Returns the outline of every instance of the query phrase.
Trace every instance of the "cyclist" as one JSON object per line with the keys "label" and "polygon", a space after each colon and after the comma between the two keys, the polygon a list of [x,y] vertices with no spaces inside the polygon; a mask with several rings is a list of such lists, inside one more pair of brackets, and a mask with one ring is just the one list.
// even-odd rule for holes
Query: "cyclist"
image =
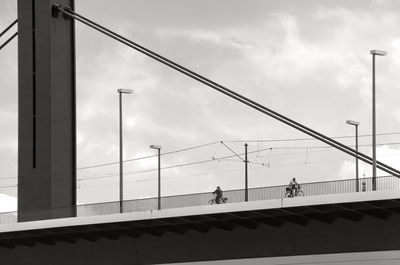
{"label": "cyclist", "polygon": [[216,190],[211,194],[215,194],[215,200],[216,204],[220,204],[221,203],[221,199],[223,196],[223,192],[219,186],[217,186]]}
{"label": "cyclist", "polygon": [[292,178],[292,179],[289,184],[290,193],[292,197],[296,195],[296,190],[298,189],[299,185],[296,181],[296,178]]}

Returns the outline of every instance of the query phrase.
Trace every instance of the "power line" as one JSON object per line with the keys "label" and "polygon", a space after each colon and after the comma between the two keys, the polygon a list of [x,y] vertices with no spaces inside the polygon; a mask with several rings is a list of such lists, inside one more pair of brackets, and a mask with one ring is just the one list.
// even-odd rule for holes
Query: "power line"
{"label": "power line", "polygon": [[[216,161],[218,160],[212,159],[207,159],[209,160],[204,160],[192,162],[170,166],[162,167],[161,170],[164,170],[174,168],[189,166],[193,165],[206,163]],[[158,168],[154,169],[150,169],[139,171],[135,171],[127,172],[123,175],[131,175],[143,173],[153,172],[158,170]],[[103,177],[84,178],[81,178],[79,179],[80,181],[88,179],[105,178],[106,178],[106,176]],[[107,177],[112,177],[116,176],[117,173],[114,174],[116,175],[108,176]]]}
{"label": "power line", "polygon": [[[229,161],[233,161],[228,158],[239,157],[245,153],[239,153],[241,154],[233,153],[235,154],[223,157],[211,157],[211,159],[207,160],[198,161],[172,166],[161,168],[164,169],[168,169],[176,167],[186,166],[208,162],[215,161],[222,161],[220,160]],[[266,148],[248,152],[248,154],[252,154],[272,150],[299,150],[307,148],[314,149],[330,149],[333,147],[327,146],[318,146],[316,147],[286,147]],[[109,172],[99,175],[90,175],[93,176],[98,176],[93,179],[99,178],[105,178],[117,176],[117,172]],[[275,154],[270,156],[281,156],[288,155],[301,154],[305,152],[293,152],[291,153]],[[128,174],[133,174],[151,172],[158,169],[152,169],[150,170],[136,172],[131,172]],[[0,178],[0,180],[9,180],[16,179],[19,177],[7,177],[3,178]],[[377,144],[382,146],[385,145],[399,145],[400,143],[384,143],[380,144]],[[140,160],[146,158],[153,157],[155,156],[147,156],[145,157],[137,158],[134,160]],[[180,149],[183,150],[189,150],[197,147],[189,147],[191,148]],[[92,179],[94,178],[80,178],[79,180]],[[174,151],[167,153],[176,153],[181,150],[176,150],[178,151]],[[362,145],[359,147],[366,147],[372,145]],[[318,151],[308,151],[311,152],[320,152]],[[221,142],[213,142],[214,144]],[[243,162],[241,161],[234,161],[236,162]],[[257,156],[260,157],[266,157],[264,156]],[[205,146],[204,144],[199,146]],[[248,161],[254,163],[254,162]],[[210,144],[205,144],[208,145]],[[96,166],[91,166],[94,167]]]}
{"label": "power line", "polygon": [[[286,139],[280,139],[258,140],[245,140],[217,141],[199,145],[187,148],[171,151],[169,152],[161,153],[162,156],[181,152],[195,149],[212,145],[220,143],[221,144],[226,143],[259,142],[283,142],[300,141],[304,141],[317,140],[314,138],[288,138]],[[108,163],[98,164],[87,166],[77,168],[77,170],[81,170],[94,168],[112,165],[119,164],[119,162],[110,162]],[[150,158],[156,157],[158,155],[151,155],[132,159],[128,159],[123,161],[124,163],[137,161]],[[273,149],[301,149],[307,147],[276,147]],[[392,135],[396,135],[400,134],[400,132],[394,132],[390,133],[385,133],[377,134],[377,136]],[[337,139],[350,138],[354,138],[354,136],[336,136],[338,137],[331,137]],[[331,146],[320,146],[318,147],[310,147],[313,148],[334,148]],[[361,135],[358,137],[367,137],[372,135]],[[213,157],[219,148],[218,147],[214,153]],[[395,145],[400,143],[392,143]],[[258,150],[261,151],[266,151],[264,150]]]}
{"label": "power line", "polygon": [[[262,165],[264,167],[254,168],[249,168],[249,172],[258,171],[266,167],[269,168],[278,168],[292,166],[300,166],[305,164],[303,163],[289,163],[273,165],[274,166],[263,165],[259,163],[249,162],[249,163],[258,165]],[[168,177],[164,177],[163,180],[177,179],[180,178],[197,177],[211,174],[206,172],[204,173],[194,174],[179,176]],[[323,160],[311,161],[307,164],[318,164],[347,161],[345,160],[347,159],[332,159],[328,160]],[[142,179],[131,181],[127,181],[124,183],[137,183],[155,181],[159,179],[157,178],[148,178],[146,179]],[[243,171],[242,167],[241,169],[233,170],[228,170],[212,172],[214,174],[224,174],[229,173],[242,172]],[[82,187],[79,188],[88,188],[99,187],[114,186],[119,184],[117,183],[112,183],[110,184],[103,184],[93,185]],[[241,161],[235,160],[223,160],[226,161],[239,162],[243,163]],[[152,170],[156,172],[157,169]]]}
{"label": "power line", "polygon": [[[199,161],[183,164],[176,165],[163,168],[161,169],[168,169],[172,168],[192,165],[215,161],[219,161],[224,160],[222,161],[238,162],[242,163],[242,161],[234,160],[226,158],[221,158],[219,159],[214,159]],[[250,164],[260,165],[264,167],[272,168],[276,168],[283,167],[304,165],[304,163],[291,163],[271,165],[262,163],[253,162],[249,161]],[[330,159],[328,160],[324,160],[308,161],[308,164],[316,164],[347,161],[344,159]],[[180,176],[166,177],[162,179],[172,179],[190,177],[207,175],[211,173],[204,173],[195,174]],[[92,178],[83,178],[77,180],[79,181],[84,181],[97,179],[114,177],[119,174],[109,173],[107,174],[114,174],[114,175],[94,177]],[[228,170],[212,172],[214,174],[220,174],[236,172],[242,172],[242,168],[237,170]],[[151,178],[147,179],[144,179],[132,181],[128,181],[125,183],[132,183],[145,182],[150,181],[157,180],[157,178]],[[146,170],[127,173],[126,175],[132,174],[136,174],[152,172],[159,169],[149,169],[151,170]],[[99,185],[92,185],[89,187],[96,187],[118,185],[116,184],[103,184]],[[18,185],[9,185],[7,186],[0,186],[0,188],[16,188]],[[250,168],[250,172],[251,171],[259,170],[263,168]],[[236,156],[232,155],[231,158]],[[388,154],[384,156],[389,156]],[[88,186],[84,188],[89,188]]]}
{"label": "power line", "polygon": [[228,146],[222,141],[221,140],[221,144],[222,144],[234,154],[240,159],[243,161],[241,162],[245,162],[243,158],[240,156]]}
{"label": "power line", "polygon": [[[185,151],[187,151],[191,150],[208,146],[216,144],[221,142],[213,142],[205,144],[204,144],[191,147],[162,153],[160,154],[161,156],[166,155],[168,155]],[[119,164],[119,162],[112,162],[108,163],[100,164],[89,166],[88,166],[77,168],[77,170],[89,169],[92,168],[101,167],[110,165]],[[147,156],[131,159],[124,160],[123,162],[130,162],[137,161],[150,158],[157,157],[157,155],[151,155]]]}
{"label": "power line", "polygon": [[[164,177],[163,180],[169,180],[173,179],[186,178],[202,176],[210,174],[211,173],[206,172],[202,173],[194,174],[177,176],[169,177]],[[155,181],[159,179],[157,178],[149,178],[145,179],[141,179],[132,181],[127,181],[124,183],[137,183],[144,182]],[[222,174],[238,172],[241,172],[242,170],[243,169],[238,169],[236,170],[226,170],[213,172],[213,173]],[[103,184],[86,186],[83,188],[101,187],[118,185],[113,183],[114,184]],[[259,170],[257,169],[250,169],[253,170]]]}
{"label": "power line", "polygon": [[[222,160],[224,160],[224,161],[229,158],[236,157],[236,155],[229,155],[231,156],[227,156],[219,158],[212,158],[205,160],[197,161],[181,164],[174,165],[172,166],[162,167],[161,170],[188,166],[213,162],[217,161],[218,162]],[[129,172],[125,173],[125,175],[130,175],[144,173],[153,172],[158,170],[158,168],[156,169],[150,169],[146,170]],[[111,177],[117,176],[117,174],[115,171],[114,175],[106,176],[93,177],[85,178],[80,178],[79,181],[82,181],[90,179],[106,178]]]}
{"label": "power line", "polygon": [[[260,149],[253,151],[248,152],[248,154],[260,153],[260,152],[276,150],[299,150],[308,148],[311,149],[332,149],[332,146],[316,146],[314,147],[303,146],[299,147],[272,147]],[[237,154],[235,151],[233,155],[222,157],[214,157],[212,156],[210,160],[197,161],[185,164],[181,164],[179,165],[162,168],[163,169],[168,169],[176,167],[187,166],[195,164],[199,164],[207,162],[224,160],[225,161],[242,162],[244,161],[231,160],[228,158],[239,157],[240,159],[240,155],[244,155],[244,153]],[[109,172],[98,175],[98,174],[91,175],[90,177],[77,179],[79,181],[89,179],[96,179],[112,177],[117,176],[117,172]],[[163,154],[169,154],[176,153],[201,147],[214,144],[221,143],[220,141],[182,149],[169,152]],[[268,153],[268,156],[280,156],[289,155],[302,154],[305,152],[292,152],[290,153],[281,153],[272,155]],[[128,160],[131,161],[135,161],[155,157],[155,155],[147,156]],[[400,145],[400,142],[394,142],[392,143],[387,143],[377,144],[378,146],[391,145]],[[19,178],[16,176],[14,177],[6,177],[0,178],[0,180],[15,180]],[[152,172],[158,169],[152,169],[151,170],[141,171],[137,173],[141,173]],[[361,145],[358,147],[367,147],[372,145],[367,144],[365,145]],[[115,164],[116,163],[108,163],[106,164],[101,164],[100,166]],[[85,168],[93,168],[99,165],[95,165]],[[309,150],[310,153],[317,152],[321,151],[315,151]],[[254,158],[262,157],[266,157],[262,155],[258,155],[258,156]],[[269,163],[258,163],[263,165],[267,165]],[[256,164],[257,162],[248,161],[251,163]],[[128,174],[137,174],[132,172]],[[93,176],[95,178],[89,178]]]}
{"label": "power line", "polygon": [[[242,161],[235,160],[229,159],[232,158],[237,157],[237,153],[233,155],[226,156],[224,157],[216,158],[212,157],[211,159],[192,162],[181,164],[164,167],[160,169],[163,170],[175,168],[188,166],[207,163],[215,161],[223,161],[238,162],[242,163]],[[78,179],[78,181],[83,181],[95,179],[100,179],[114,177],[118,175],[118,174],[119,173],[116,172],[112,173],[107,173],[107,175],[92,177],[87,177]],[[158,170],[158,168],[154,168],[153,169],[149,169],[138,171],[134,171],[128,172],[124,175],[132,175],[145,173],[154,172]],[[268,164],[270,163],[261,163],[249,161],[249,163],[262,165],[263,166],[267,166],[272,168],[278,166],[272,166]],[[320,162],[341,161],[346,161],[346,159],[342,159],[338,160],[323,160]],[[300,165],[305,163],[297,163],[295,164],[282,164],[278,167],[282,167],[286,165]],[[248,152],[248,154],[252,154],[263,150],[256,150],[258,151],[254,151]],[[308,161],[307,165],[308,164],[314,164],[317,162],[315,161]],[[265,150],[270,150],[268,149],[270,148],[266,149]],[[238,155],[242,155],[244,154],[240,154]]]}

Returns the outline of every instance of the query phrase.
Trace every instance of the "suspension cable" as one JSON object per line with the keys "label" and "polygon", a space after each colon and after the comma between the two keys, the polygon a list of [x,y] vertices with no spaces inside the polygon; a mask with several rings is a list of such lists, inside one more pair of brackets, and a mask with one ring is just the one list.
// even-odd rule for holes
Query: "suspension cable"
{"label": "suspension cable", "polygon": [[18,22],[18,19],[17,19],[13,22],[5,29],[0,33],[0,37],[1,37],[12,27]]}
{"label": "suspension cable", "polygon": [[[118,34],[102,26],[75,12],[71,8],[61,5],[53,4],[53,7],[68,17],[72,18],[130,47],[161,63],[170,67],[177,71],[194,79],[240,102],[269,116],[290,126],[323,142],[335,148],[344,152],[365,162],[372,165],[372,158],[349,147],[297,122],[260,104],[213,81],[200,75],[154,52]],[[390,174],[400,178],[400,171],[376,160],[378,168]]]}
{"label": "suspension cable", "polygon": [[18,32],[15,33],[4,43],[0,46],[0,50],[4,47],[14,38],[18,35]]}

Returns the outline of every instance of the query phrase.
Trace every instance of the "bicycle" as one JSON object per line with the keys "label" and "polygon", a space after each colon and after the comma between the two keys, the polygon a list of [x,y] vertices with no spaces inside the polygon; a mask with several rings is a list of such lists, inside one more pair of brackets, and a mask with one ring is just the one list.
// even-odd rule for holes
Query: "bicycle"
{"label": "bicycle", "polygon": [[[212,205],[215,204],[219,204],[217,202],[216,201],[216,197],[214,197],[208,201],[208,204]],[[226,204],[228,199],[227,197],[222,197],[221,196],[220,201],[219,205],[220,204]]]}
{"label": "bicycle", "polygon": [[290,198],[298,197],[302,197],[304,196],[304,192],[301,190],[300,185],[297,185],[292,188],[290,187],[286,187],[285,197]]}

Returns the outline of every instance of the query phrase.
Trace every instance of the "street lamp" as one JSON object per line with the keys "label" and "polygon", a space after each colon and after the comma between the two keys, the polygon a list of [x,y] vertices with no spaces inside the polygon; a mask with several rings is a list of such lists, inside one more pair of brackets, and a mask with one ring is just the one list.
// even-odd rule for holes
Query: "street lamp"
{"label": "street lamp", "polygon": [[370,52],[372,56],[372,143],[373,169],[372,186],[372,190],[376,191],[376,123],[375,96],[375,56],[384,56],[388,53],[386,51],[376,50],[371,50]]}
{"label": "street lamp", "polygon": [[133,91],[129,89],[117,89],[117,91],[119,95],[119,167],[120,165],[119,174],[119,195],[120,213],[124,212],[123,211],[123,142],[122,121],[122,94],[132,94]]}
{"label": "street lamp", "polygon": [[[356,121],[348,120],[346,122],[347,124],[355,126],[355,134],[356,150],[358,153],[358,127],[360,123]],[[359,181],[358,164],[358,154],[356,154],[356,192],[359,192]]]}
{"label": "street lamp", "polygon": [[245,161],[244,159],[245,165],[245,200],[247,203],[248,199],[248,162],[249,162],[247,157],[248,155],[248,145],[249,144],[245,143]]}
{"label": "street lamp", "polygon": [[155,145],[150,145],[150,148],[158,150],[158,210],[162,209],[161,208],[161,170],[160,165],[161,167],[161,161],[160,156],[161,146]]}

